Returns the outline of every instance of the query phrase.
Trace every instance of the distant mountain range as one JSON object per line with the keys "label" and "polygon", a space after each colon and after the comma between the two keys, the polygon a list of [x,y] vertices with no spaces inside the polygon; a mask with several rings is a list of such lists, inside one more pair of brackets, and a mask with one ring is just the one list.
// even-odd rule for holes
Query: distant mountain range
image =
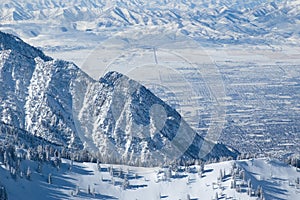
{"label": "distant mountain range", "polygon": [[[85,148],[98,153],[111,163],[121,158],[124,162],[133,164],[137,162],[146,163],[158,163],[183,157],[188,158],[211,157],[218,158],[222,156],[236,156],[236,152],[230,150],[223,145],[206,141],[190,128],[177,111],[172,108],[139,83],[117,72],[109,72],[98,81],[91,78],[72,63],[60,60],[55,60],[45,55],[39,50],[25,43],[20,39],[12,35],[0,32],[0,97],[1,101],[0,108],[0,121],[15,128],[21,129],[52,143],[75,149]],[[202,148],[205,146],[208,150]]]}
{"label": "distant mountain range", "polygon": [[[109,1],[105,0],[87,1],[78,0],[70,2],[62,0],[34,0],[29,2],[25,0],[4,0],[0,7],[0,19],[2,28],[8,26],[16,26],[22,21],[21,34],[26,36],[35,37],[40,35],[47,34],[48,28],[51,27],[51,31],[64,32],[76,31],[91,32],[100,32],[108,29],[111,31],[125,29],[129,27],[157,27],[175,30],[195,39],[199,41],[221,44],[297,44],[299,39],[300,1],[290,0],[278,0],[270,1],[266,0],[250,1],[228,0],[224,1],[214,0],[207,1],[205,0],[195,1],[178,0],[174,1],[170,0],[158,1],[134,0],[119,0]],[[10,30],[16,31],[16,27]]]}

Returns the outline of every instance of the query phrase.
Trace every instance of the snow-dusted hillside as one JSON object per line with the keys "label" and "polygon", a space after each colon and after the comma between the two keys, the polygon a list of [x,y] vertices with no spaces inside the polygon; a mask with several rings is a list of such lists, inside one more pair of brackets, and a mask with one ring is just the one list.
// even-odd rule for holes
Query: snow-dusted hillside
{"label": "snow-dusted hillside", "polygon": [[[236,161],[228,161],[214,164],[196,165],[187,167],[171,166],[152,168],[140,168],[123,165],[114,165],[90,163],[79,163],[63,159],[61,164],[57,168],[52,162],[40,164],[36,162],[26,160],[22,161],[21,169],[25,171],[23,176],[18,175],[15,177],[11,175],[6,167],[0,161],[0,184],[5,186],[7,195],[9,200],[34,199],[122,199],[141,199],[145,200],[162,199],[215,199],[238,199],[249,200],[254,199],[277,200],[281,199],[292,200],[300,199],[300,186],[297,179],[300,175],[299,171],[276,160],[262,159],[256,159]],[[29,166],[30,172],[30,178],[27,177],[26,172]]]}

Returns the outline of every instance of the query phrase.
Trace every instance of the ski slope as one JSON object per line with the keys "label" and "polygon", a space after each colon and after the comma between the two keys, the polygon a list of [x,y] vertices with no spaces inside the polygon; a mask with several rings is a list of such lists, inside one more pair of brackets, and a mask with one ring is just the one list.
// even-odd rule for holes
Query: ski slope
{"label": "ski slope", "polygon": [[[13,179],[6,168],[2,164],[0,170],[1,183],[5,186],[10,200],[33,199],[141,199],[145,200],[162,199],[194,199],[215,199],[216,195],[221,199],[241,199],[246,200],[257,199],[256,195],[251,197],[247,194],[248,186],[248,181],[251,180],[253,191],[260,185],[262,188],[264,199],[280,199],[295,200],[300,198],[300,187],[295,182],[296,178],[300,176],[300,172],[294,168],[275,160],[264,159],[257,159],[234,161],[228,161],[204,165],[204,169],[201,178],[199,174],[200,165],[191,166],[187,168],[183,167],[178,167],[176,172],[173,170],[168,174],[169,168],[152,168],[132,167],[124,165],[116,165],[89,163],[81,163],[75,162],[71,166],[71,161],[63,159],[59,169],[49,164],[44,164],[40,173],[36,172],[37,163],[29,161],[25,164],[31,167],[32,172],[30,180],[19,177]],[[235,189],[230,188],[233,177],[231,174],[233,164],[235,163],[238,170],[245,172],[244,179],[236,178],[236,185],[244,184],[239,192]],[[48,178],[50,172],[52,174],[51,183],[48,183]],[[223,179],[218,181],[221,171],[223,174]]]}

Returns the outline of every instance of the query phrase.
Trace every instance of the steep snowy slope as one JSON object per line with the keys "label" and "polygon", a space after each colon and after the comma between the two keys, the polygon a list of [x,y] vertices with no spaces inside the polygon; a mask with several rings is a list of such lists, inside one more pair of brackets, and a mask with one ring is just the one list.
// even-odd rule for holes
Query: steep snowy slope
{"label": "steep snowy slope", "polygon": [[[1,94],[1,106],[0,110],[1,116],[1,120],[15,126],[19,126],[24,127],[25,121],[25,114],[22,108],[25,104],[25,101],[27,90],[31,76],[34,70],[34,57],[42,57],[45,61],[50,59],[43,55],[39,50],[35,49],[24,43],[17,38],[3,33],[2,32],[0,36],[1,42],[1,72],[0,76],[1,84],[0,88]],[[15,51],[11,50],[15,48]]]}
{"label": "steep snowy slope", "polygon": [[[110,72],[100,79],[100,83],[94,85],[87,91],[74,94],[75,96],[85,94],[85,98],[81,100],[82,103],[76,102],[76,105],[84,105],[81,107],[73,106],[75,116],[79,115],[78,124],[85,134],[83,141],[88,140],[89,133],[92,133],[93,141],[87,145],[99,150],[105,156],[109,155],[112,162],[120,157],[123,162],[133,164],[140,161],[149,165],[156,165],[163,160],[173,160],[183,155],[189,158],[203,158],[210,152],[209,157],[219,157],[223,155],[234,156],[234,152],[229,152],[224,145],[216,144],[212,142],[205,141],[193,130],[189,126],[175,110],[166,104],[146,88],[135,81],[117,72]],[[78,101],[80,98],[75,97]]]}
{"label": "steep snowy slope", "polygon": [[[59,60],[53,60],[47,57],[38,50],[24,43],[20,39],[4,33],[0,33],[2,46],[0,79],[1,87],[1,102],[0,107],[1,121],[14,127],[23,129],[50,142],[71,148],[80,149],[84,147],[97,153],[99,151],[100,155],[111,162],[123,162],[131,164],[143,163],[155,165],[182,157],[195,158],[233,156],[237,154],[228,150],[224,145],[216,144],[211,141],[205,141],[194,131],[188,125],[177,112],[137,82],[117,72],[109,72],[99,82],[92,79],[72,63]],[[5,41],[10,41],[11,45],[7,45]]]}
{"label": "steep snowy slope", "polygon": [[[35,135],[44,137],[47,140],[67,145],[81,145],[80,140],[76,140],[74,123],[68,118],[71,107],[70,103],[71,99],[64,91],[64,84],[72,74],[72,64],[61,61],[54,61],[50,58],[44,55],[41,51],[30,46],[21,41],[20,39],[1,32],[1,64],[0,83],[1,91],[0,96],[1,100],[0,111],[1,121],[14,127],[27,130]],[[71,74],[64,74],[64,70],[69,71]],[[62,95],[68,98],[60,98]],[[60,76],[64,76],[63,80]],[[78,70],[76,66],[74,69]],[[63,90],[56,90],[60,88]],[[54,74],[57,76],[52,76]]]}

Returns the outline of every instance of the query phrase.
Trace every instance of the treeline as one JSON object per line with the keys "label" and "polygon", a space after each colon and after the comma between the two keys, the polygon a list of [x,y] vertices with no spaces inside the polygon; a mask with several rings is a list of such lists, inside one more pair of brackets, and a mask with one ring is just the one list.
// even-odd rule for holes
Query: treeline
{"label": "treeline", "polygon": [[300,168],[300,157],[296,156],[290,156],[286,159],[286,163],[297,168]]}

